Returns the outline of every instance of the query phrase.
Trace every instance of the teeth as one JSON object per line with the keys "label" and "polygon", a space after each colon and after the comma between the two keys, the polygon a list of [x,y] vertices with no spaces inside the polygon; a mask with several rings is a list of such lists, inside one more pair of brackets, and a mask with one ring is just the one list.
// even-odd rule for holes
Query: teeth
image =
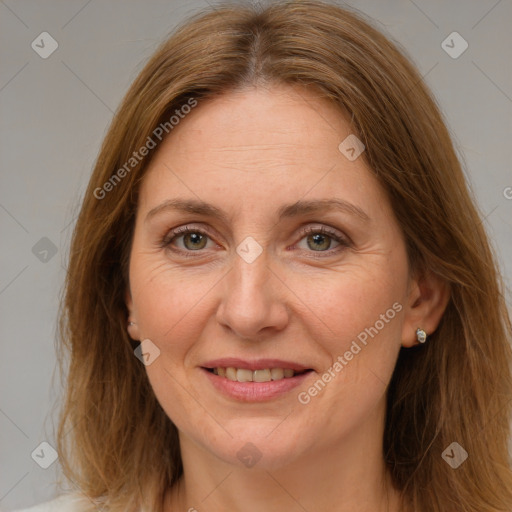
{"label": "teeth", "polygon": [[226,372],[225,377],[229,379],[229,380],[236,381],[237,379],[237,371],[235,368],[229,367],[227,369],[226,367]]}
{"label": "teeth", "polygon": [[293,377],[296,373],[293,369],[285,368],[277,368],[252,370],[241,368],[228,367],[228,368],[218,367],[213,369],[213,373],[222,377],[224,377],[232,381],[245,382],[268,382]]}
{"label": "teeth", "polygon": [[260,370],[256,370],[253,372],[253,376],[252,380],[255,382],[266,382],[271,381],[271,370],[267,369],[264,369]]}
{"label": "teeth", "polygon": [[274,368],[270,370],[272,380],[279,380],[283,378],[284,378],[284,370],[280,368]]}
{"label": "teeth", "polygon": [[253,371],[246,369],[237,369],[236,374],[237,380],[240,382],[252,382],[253,380]]}

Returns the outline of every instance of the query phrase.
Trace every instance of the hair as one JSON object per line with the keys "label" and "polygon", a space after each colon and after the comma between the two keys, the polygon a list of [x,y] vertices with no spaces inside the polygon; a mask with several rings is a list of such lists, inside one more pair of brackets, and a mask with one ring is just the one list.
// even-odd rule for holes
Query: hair
{"label": "hair", "polygon": [[[366,146],[362,156],[386,192],[405,238],[411,272],[438,276],[450,289],[450,298],[438,328],[424,345],[401,349],[388,390],[383,455],[394,484],[403,497],[403,510],[428,511],[494,512],[512,510],[512,470],[508,445],[512,407],[512,330],[497,262],[438,105],[406,53],[360,14],[324,1],[281,1],[262,8],[225,3],[191,16],[158,48],[132,84],[113,119],[96,162],[73,234],[59,320],[59,362],[61,370],[69,363],[65,395],[59,419],[57,444],[64,477],[93,501],[113,511],[132,511],[141,506],[161,511],[165,491],[183,476],[177,429],[158,403],[143,367],[134,355],[135,342],[126,334],[128,267],[140,184],[154,151],[137,161],[130,160],[163,121],[192,98],[200,103],[248,87],[279,85],[303,86],[329,101],[352,120],[353,130]],[[455,441],[470,454],[466,461],[454,471],[443,459],[442,452]],[[109,195],[101,199],[98,191],[110,180]],[[123,180],[111,181],[115,174]]]}

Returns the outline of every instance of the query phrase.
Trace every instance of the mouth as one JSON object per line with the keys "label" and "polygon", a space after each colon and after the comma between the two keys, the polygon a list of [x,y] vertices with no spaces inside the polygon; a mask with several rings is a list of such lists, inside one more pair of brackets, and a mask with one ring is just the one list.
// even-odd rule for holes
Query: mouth
{"label": "mouth", "polygon": [[209,362],[199,367],[205,377],[214,390],[218,392],[223,396],[239,402],[262,402],[280,398],[290,397],[290,391],[300,385],[311,376],[315,374],[315,370],[296,363],[273,359],[258,360],[253,362],[232,358],[226,358]]}
{"label": "mouth", "polygon": [[217,366],[212,368],[204,367],[202,368],[212,374],[234,382],[247,383],[247,382],[262,383],[274,381],[279,381],[285,379],[289,379],[313,371],[312,369],[297,370],[290,368],[265,368],[253,370],[248,368],[242,368]]}

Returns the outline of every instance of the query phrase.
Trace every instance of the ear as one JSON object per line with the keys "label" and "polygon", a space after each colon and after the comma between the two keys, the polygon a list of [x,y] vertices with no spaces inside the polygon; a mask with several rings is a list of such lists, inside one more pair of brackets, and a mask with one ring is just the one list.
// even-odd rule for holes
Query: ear
{"label": "ear", "polygon": [[437,328],[445,311],[447,305],[450,298],[450,290],[448,284],[437,276],[429,272],[413,277],[410,281],[408,301],[405,305],[404,321],[402,329],[402,345],[405,347],[411,347],[419,343],[417,340],[416,331],[419,327],[425,331],[430,336]]}
{"label": "ear", "polygon": [[125,295],[125,302],[129,313],[127,321],[127,330],[130,336],[133,340],[140,341],[140,331],[135,314],[134,315],[133,300],[129,288],[127,288]]}

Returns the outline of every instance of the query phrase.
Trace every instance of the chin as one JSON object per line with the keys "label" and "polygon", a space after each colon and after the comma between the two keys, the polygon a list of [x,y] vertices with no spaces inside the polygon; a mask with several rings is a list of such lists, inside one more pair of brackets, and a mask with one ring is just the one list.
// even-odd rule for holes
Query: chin
{"label": "chin", "polygon": [[267,470],[275,470],[291,464],[303,455],[312,444],[305,436],[294,433],[295,429],[291,429],[289,424],[282,430],[275,427],[282,422],[280,418],[279,422],[275,422],[273,429],[263,428],[255,421],[238,422],[238,434],[233,433],[233,438],[226,436],[220,442],[218,438],[214,440],[206,440],[205,447],[217,457],[227,463],[241,468]]}

